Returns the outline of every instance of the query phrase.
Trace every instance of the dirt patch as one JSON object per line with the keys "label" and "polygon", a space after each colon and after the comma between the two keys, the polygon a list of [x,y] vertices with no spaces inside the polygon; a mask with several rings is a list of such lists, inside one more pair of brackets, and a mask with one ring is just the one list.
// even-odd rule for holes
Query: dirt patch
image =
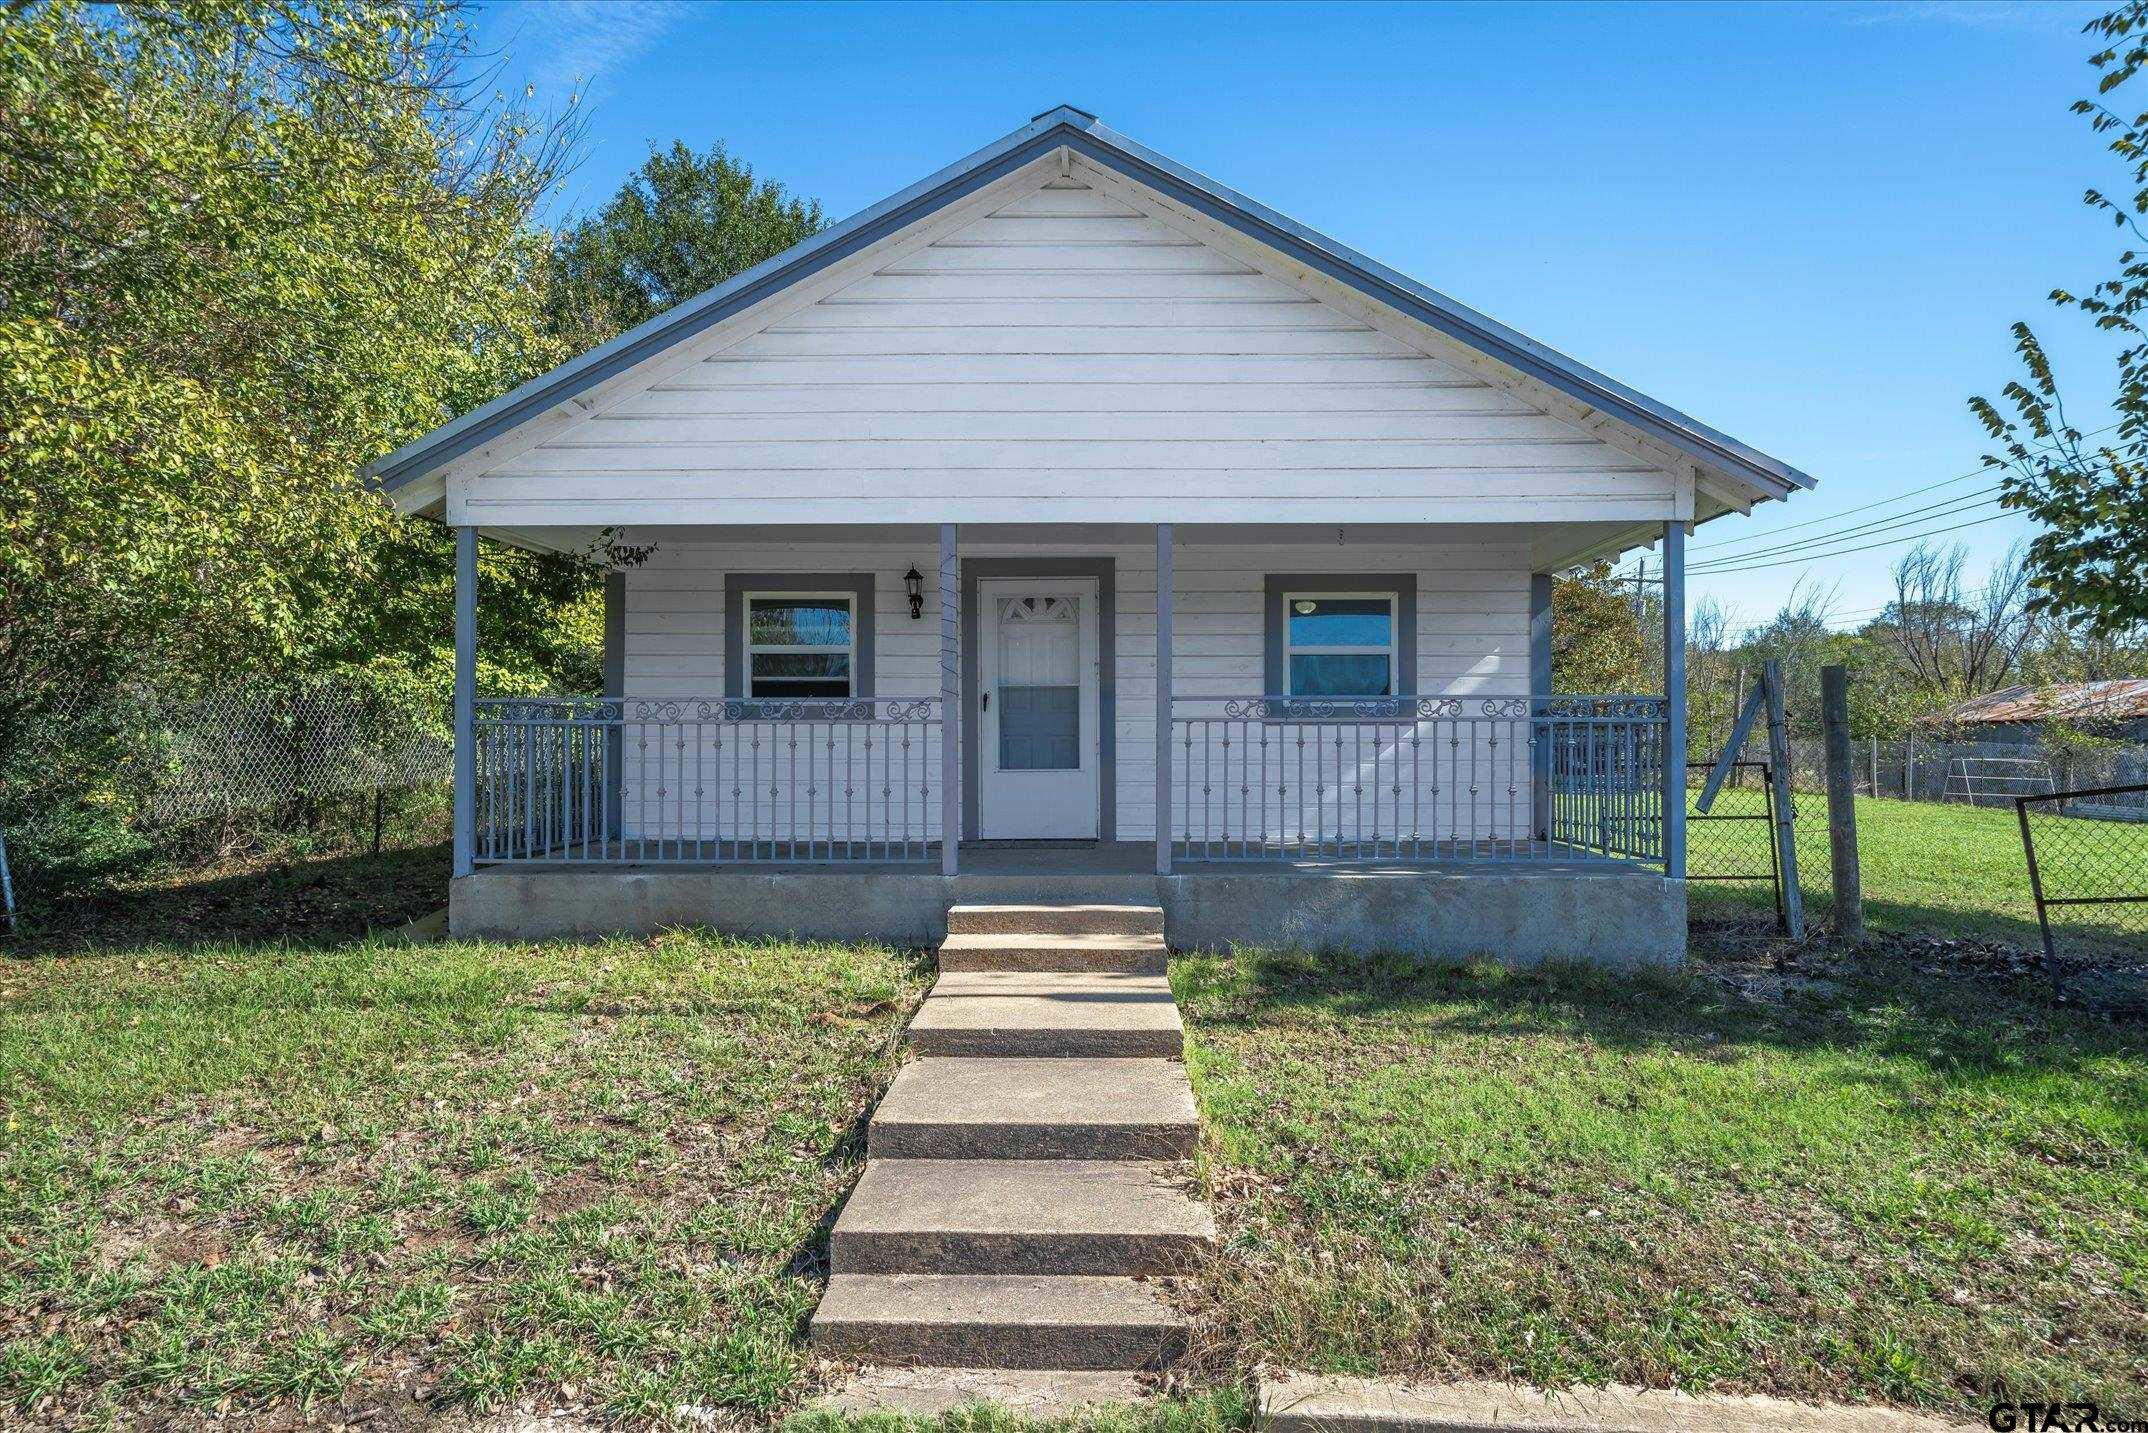
{"label": "dirt patch", "polygon": [[448,884],[450,859],[445,843],[368,855],[302,860],[237,860],[180,876],[154,879],[75,898],[52,910],[33,906],[25,914],[25,931],[17,937],[0,936],[0,951],[18,955],[66,954],[103,946],[268,940],[333,940],[398,929],[439,909]]}

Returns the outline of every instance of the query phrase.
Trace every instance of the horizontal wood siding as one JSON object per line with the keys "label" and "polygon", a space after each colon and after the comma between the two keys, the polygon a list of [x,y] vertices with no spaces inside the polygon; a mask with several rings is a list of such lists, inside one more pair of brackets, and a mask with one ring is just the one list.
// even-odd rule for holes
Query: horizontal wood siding
{"label": "horizontal wood siding", "polygon": [[874,258],[873,269],[765,322],[450,492],[461,518],[488,523],[607,523],[881,521],[1400,521],[1623,520],[1668,516],[1677,490],[1671,477],[1448,361],[1431,355],[1073,178],[1024,193],[926,243]]}
{"label": "horizontal wood siding", "polygon": [[[1420,695],[1518,696],[1528,694],[1529,572],[1525,544],[1181,546],[1176,559],[1174,664],[1176,689],[1189,697],[1263,694],[1263,582],[1269,572],[1413,572],[1417,578],[1417,683]],[[652,529],[634,536],[657,544],[649,563],[626,575],[625,694],[633,698],[720,696],[723,692],[724,575],[727,571],[874,574],[876,697],[931,697],[939,694],[937,597],[928,582],[923,620],[911,620],[901,578],[907,568],[934,569],[934,552],[867,544],[742,544],[672,541]],[[1124,840],[1149,840],[1153,830],[1156,567],[1151,544],[1116,547],[965,547],[964,556],[1110,556],[1115,564],[1117,685],[1117,835]],[[748,753],[760,794],[755,831],[782,838],[781,813],[797,807],[805,780],[819,783],[814,801],[827,810],[828,781],[854,777],[862,753],[850,737],[834,754],[821,747],[807,777],[792,776],[789,750]],[[704,793],[699,803],[685,799],[675,777],[659,799],[628,752],[624,800],[630,829],[640,831],[635,812],[650,812],[648,834],[716,834],[711,781],[731,780],[740,753],[714,774],[677,767]],[[822,822],[806,833],[820,839],[843,834]],[[936,799],[919,816],[938,832]],[[921,777],[926,754],[918,753],[912,774]]]}

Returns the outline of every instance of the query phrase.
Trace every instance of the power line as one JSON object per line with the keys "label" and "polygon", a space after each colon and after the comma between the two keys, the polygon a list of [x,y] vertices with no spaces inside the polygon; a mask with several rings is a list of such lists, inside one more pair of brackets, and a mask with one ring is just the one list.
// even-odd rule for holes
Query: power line
{"label": "power line", "polygon": [[[1856,535],[1867,530],[1882,528],[1957,505],[1973,505],[1992,500],[2002,491],[2001,485],[1995,484],[1968,494],[1952,495],[1931,504],[1886,515],[1857,524],[1742,553],[1731,553],[1715,558],[1702,559],[1699,565],[1743,561],[1749,558],[1830,541],[1836,538]],[[1744,542],[1762,542],[1759,537]]]}
{"label": "power line", "polygon": [[1994,494],[1981,494],[1969,497],[1952,498],[1930,506],[1887,517],[1853,527],[1771,547],[1694,564],[1687,570],[1698,573],[1828,545],[1859,536],[1867,536],[1973,511],[1998,501]]}
{"label": "power line", "polygon": [[[1893,497],[1876,501],[1819,518],[1774,529],[1770,533],[1748,538],[1731,538],[1709,543],[1695,544],[1691,550],[1726,547],[1775,537],[1785,532],[1836,521],[1860,512],[1893,505],[1909,498],[1981,476],[1987,476],[1994,470],[1987,465],[1961,475],[1908,490]],[[2119,427],[2122,423],[2114,422],[2103,427],[2086,431],[2078,435],[2084,438],[2096,436]]]}
{"label": "power line", "polygon": [[1713,568],[1699,575],[1716,576],[1810,562],[1909,543],[1998,521],[2014,515],[2005,511],[1955,526],[1925,531],[1874,543],[1741,566]]}

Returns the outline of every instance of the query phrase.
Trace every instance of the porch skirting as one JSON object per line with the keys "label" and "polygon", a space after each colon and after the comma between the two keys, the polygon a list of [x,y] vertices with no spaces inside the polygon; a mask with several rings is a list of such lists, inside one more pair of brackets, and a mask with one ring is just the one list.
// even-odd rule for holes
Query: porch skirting
{"label": "porch skirting", "polygon": [[1615,970],[1678,968],[1685,959],[1687,911],[1685,883],[1643,870],[1340,870],[1204,873],[1158,877],[1169,945],[1174,949],[1285,948],[1367,955],[1391,953],[1454,961],[1488,959],[1517,968],[1570,961]]}
{"label": "porch skirting", "polygon": [[698,925],[728,934],[840,941],[875,940],[909,947],[936,947],[946,936],[948,907],[957,899],[1081,898],[1160,903],[1172,949],[1292,948],[1364,955],[1394,953],[1451,961],[1490,959],[1515,967],[1570,961],[1612,969],[1675,968],[1685,960],[1686,886],[1645,869],[1605,867],[1425,869],[1311,867],[1261,871],[1184,869],[1168,877],[1099,871],[1080,890],[1017,873],[946,876],[926,870],[780,871],[698,868],[657,870],[485,868],[451,882],[449,927],[456,936],[525,939],[584,937]]}

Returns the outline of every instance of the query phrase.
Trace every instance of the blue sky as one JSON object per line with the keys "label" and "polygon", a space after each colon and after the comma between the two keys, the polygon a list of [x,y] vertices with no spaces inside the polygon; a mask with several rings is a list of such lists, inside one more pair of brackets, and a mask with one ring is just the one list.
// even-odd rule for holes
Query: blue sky
{"label": "blue sky", "polygon": [[[2068,103],[2094,88],[2081,26],[2098,4],[1452,5],[743,5],[560,1],[488,7],[479,37],[543,102],[583,90],[592,144],[552,217],[601,202],[656,143],[722,141],[760,170],[843,217],[1064,102],[1820,478],[1817,492],[1700,530],[1691,558],[1725,560],[1983,489],[1981,478],[1888,508],[1770,535],[1974,471],[1986,446],[1963,401],[2016,375],[2007,325],[2030,318],[2068,375],[2078,422],[2109,389],[2108,343],[2043,301],[2054,285],[2085,286],[2114,268],[2114,230],[2078,202],[2084,187],[2124,180]],[[1766,618],[1801,579],[1831,593],[1842,626],[1883,603],[1895,547],[1693,579],[1746,622]],[[2030,529],[2010,516],[1960,532],[1978,572]],[[1928,521],[1935,527],[1991,515],[1979,508]]]}

